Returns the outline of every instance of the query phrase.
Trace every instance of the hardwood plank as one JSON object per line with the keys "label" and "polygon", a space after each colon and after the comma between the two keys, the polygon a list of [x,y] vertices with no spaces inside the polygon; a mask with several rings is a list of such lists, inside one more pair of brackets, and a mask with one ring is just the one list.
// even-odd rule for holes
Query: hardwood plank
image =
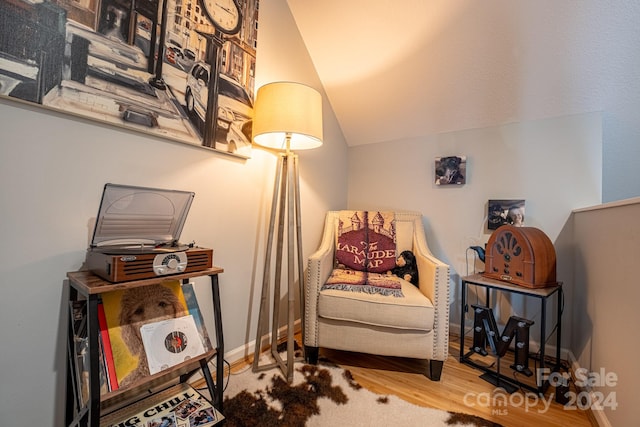
{"label": "hardwood plank", "polygon": [[[479,416],[507,427],[544,426],[598,426],[589,410],[568,410],[554,399],[553,388],[549,388],[544,397],[547,405],[533,392],[517,392],[512,395],[502,394],[493,400],[495,386],[479,378],[482,372],[458,361],[459,349],[459,338],[453,334],[450,339],[449,356],[444,365],[441,381],[435,382],[427,378],[423,373],[427,372],[428,362],[420,360],[380,356],[327,349],[321,349],[320,357],[325,358],[351,371],[356,381],[364,387],[375,393],[385,395],[395,395],[413,404]],[[231,371],[236,373],[251,364],[251,360],[246,359],[232,364]],[[501,366],[502,373],[506,375],[513,371],[509,367],[509,354],[506,355]],[[492,363],[492,357],[486,356],[486,363]],[[298,333],[297,342],[302,342]],[[572,391],[576,392],[572,385]]]}
{"label": "hardwood plank", "polygon": [[[453,335],[450,340],[449,356],[444,365],[441,381],[435,382],[428,379],[422,372],[427,372],[428,362],[419,360],[378,356],[325,349],[321,349],[320,355],[325,357],[351,371],[356,381],[364,387],[375,393],[395,395],[407,401],[417,405],[476,415],[501,424],[506,427],[523,427],[532,425],[549,426],[597,426],[589,410],[566,410],[564,406],[555,402],[552,387],[545,394],[546,405],[535,393],[525,390],[511,395],[504,393],[494,398],[495,386],[480,378],[482,372],[458,361],[459,349],[459,338]],[[500,366],[504,375],[510,370],[508,355]],[[491,362],[491,357],[487,356],[487,363]]]}

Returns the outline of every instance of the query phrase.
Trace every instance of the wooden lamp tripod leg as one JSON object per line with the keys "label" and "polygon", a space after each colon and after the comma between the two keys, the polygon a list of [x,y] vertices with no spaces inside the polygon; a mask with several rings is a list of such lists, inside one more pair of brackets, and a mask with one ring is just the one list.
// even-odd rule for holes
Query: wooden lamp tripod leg
{"label": "wooden lamp tripod leg", "polygon": [[[289,382],[293,381],[295,303],[296,293],[294,277],[297,257],[301,300],[300,309],[303,317],[302,291],[303,279],[300,216],[298,156],[290,152],[281,155],[276,175],[265,261],[262,291],[253,364],[253,371],[257,372],[279,366]],[[280,305],[280,287],[282,275],[283,247],[284,243],[285,216],[287,221],[287,310],[287,352],[286,361],[282,359],[277,350],[278,332]],[[263,339],[269,324],[269,297],[271,292],[270,277],[271,252],[275,230],[276,210],[278,214],[278,233],[276,255],[276,263],[271,340],[271,353],[276,362],[268,365],[259,365],[259,357]],[[295,249],[294,234],[297,238],[297,253]]]}

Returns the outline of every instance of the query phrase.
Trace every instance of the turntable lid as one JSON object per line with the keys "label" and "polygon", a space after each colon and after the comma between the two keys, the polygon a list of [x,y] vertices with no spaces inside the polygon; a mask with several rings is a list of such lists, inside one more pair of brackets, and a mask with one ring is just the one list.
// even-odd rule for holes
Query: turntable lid
{"label": "turntable lid", "polygon": [[195,194],[192,192],[140,187],[120,185],[109,183],[105,185],[95,226],[91,246],[93,247],[123,243],[143,242],[155,245],[173,243],[177,243]]}

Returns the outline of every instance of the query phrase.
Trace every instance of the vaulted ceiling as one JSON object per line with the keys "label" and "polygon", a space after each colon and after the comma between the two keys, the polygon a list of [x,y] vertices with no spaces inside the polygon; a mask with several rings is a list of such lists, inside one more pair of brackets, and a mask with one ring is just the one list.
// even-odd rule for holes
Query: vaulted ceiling
{"label": "vaulted ceiling", "polygon": [[629,52],[636,52],[638,47],[621,38],[621,31],[634,31],[636,25],[625,21],[630,16],[638,16],[638,5],[632,0],[528,0],[376,0],[372,1],[318,0],[287,0],[349,146],[419,137],[438,133],[601,110],[607,107],[611,93],[624,93],[625,80],[620,78],[620,69],[630,65]]}

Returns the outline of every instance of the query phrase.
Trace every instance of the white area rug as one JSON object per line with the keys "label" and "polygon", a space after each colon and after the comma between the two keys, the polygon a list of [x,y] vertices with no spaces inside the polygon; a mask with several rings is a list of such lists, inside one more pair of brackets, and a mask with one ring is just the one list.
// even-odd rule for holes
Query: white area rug
{"label": "white area rug", "polygon": [[277,426],[329,426],[334,427],[347,426],[351,427],[366,426],[419,426],[429,427],[452,426],[500,426],[481,418],[413,405],[395,396],[382,396],[371,392],[360,386],[352,380],[349,372],[333,365],[324,363],[314,366],[299,363],[295,365],[294,382],[289,386],[278,368],[263,372],[255,373],[249,368],[238,374],[232,374],[227,386],[223,411],[226,418],[226,427]]}

